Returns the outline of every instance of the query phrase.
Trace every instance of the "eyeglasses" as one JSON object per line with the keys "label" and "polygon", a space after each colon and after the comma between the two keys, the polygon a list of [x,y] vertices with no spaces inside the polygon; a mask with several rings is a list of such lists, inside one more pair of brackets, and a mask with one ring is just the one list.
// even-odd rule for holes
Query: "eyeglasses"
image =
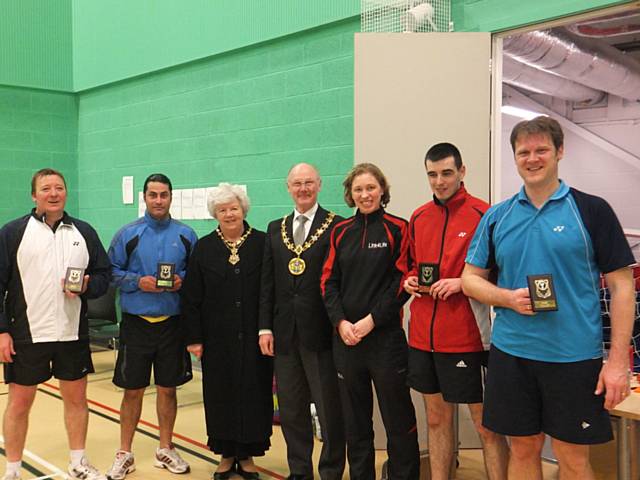
{"label": "eyeglasses", "polygon": [[301,182],[297,181],[290,184],[290,186],[294,189],[298,190],[304,187],[308,189],[312,188],[316,185],[316,181],[309,181]]}

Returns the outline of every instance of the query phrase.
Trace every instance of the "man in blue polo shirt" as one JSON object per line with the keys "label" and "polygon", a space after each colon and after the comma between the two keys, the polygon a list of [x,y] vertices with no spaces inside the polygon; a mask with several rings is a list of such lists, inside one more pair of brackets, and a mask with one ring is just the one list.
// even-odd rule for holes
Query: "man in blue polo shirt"
{"label": "man in blue polo shirt", "polygon": [[[494,305],[496,313],[485,393],[484,426],[493,431],[510,436],[511,450],[509,478],[542,479],[541,454],[545,433],[552,437],[552,445],[564,479],[592,479],[588,445],[610,441],[612,434],[607,409],[611,409],[629,394],[628,351],[633,320],[635,295],[631,270],[634,259],[619,223],[611,207],[602,199],[571,188],[558,178],[558,165],[564,153],[563,132],[557,121],[545,116],[517,123],[510,136],[518,172],[524,182],[523,188],[511,198],[492,207],[481,220],[468,251],[462,279],[464,293],[484,303]],[[534,312],[526,277],[550,275],[558,310]],[[610,289],[612,337],[608,363],[602,363],[602,330],[599,301],[599,276],[602,271]],[[489,282],[489,273],[497,269],[497,285]],[[545,277],[537,277],[546,295]]]}

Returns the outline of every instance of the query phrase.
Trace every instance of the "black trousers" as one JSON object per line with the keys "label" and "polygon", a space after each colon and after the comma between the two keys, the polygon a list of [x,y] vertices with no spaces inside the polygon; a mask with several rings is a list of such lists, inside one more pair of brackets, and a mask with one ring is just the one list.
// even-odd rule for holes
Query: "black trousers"
{"label": "black trousers", "polygon": [[321,480],[341,480],[345,464],[345,445],[344,428],[339,398],[337,377],[331,350],[315,352],[306,349],[296,340],[287,355],[276,353],[274,361],[281,426],[287,447],[287,456],[290,473],[307,477],[313,479],[312,453],[314,444],[310,408],[310,402],[315,403],[323,439],[318,469]]}
{"label": "black trousers", "polygon": [[337,335],[334,339],[334,359],[337,368],[343,413],[345,420],[350,480],[375,480],[375,471],[372,381],[375,389],[384,426],[387,434],[388,480],[415,480],[419,478],[419,451],[415,413],[406,381],[408,349],[404,330],[397,328],[374,330],[356,346],[347,347]]}

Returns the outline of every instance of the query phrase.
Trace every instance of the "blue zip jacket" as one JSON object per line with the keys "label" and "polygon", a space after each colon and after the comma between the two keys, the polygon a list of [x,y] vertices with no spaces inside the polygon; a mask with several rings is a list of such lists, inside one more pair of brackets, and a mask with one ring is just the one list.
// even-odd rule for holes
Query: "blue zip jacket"
{"label": "blue zip jacket", "polygon": [[112,264],[112,283],[120,289],[120,301],[122,312],[142,316],[171,316],[180,314],[180,293],[165,291],[161,293],[143,292],[138,286],[140,278],[147,275],[156,276],[158,262],[175,263],[175,273],[184,279],[189,257],[197,238],[192,228],[180,222],[169,218],[161,221],[154,219],[146,211],[144,217],[122,227],[115,235],[109,248],[108,254]]}

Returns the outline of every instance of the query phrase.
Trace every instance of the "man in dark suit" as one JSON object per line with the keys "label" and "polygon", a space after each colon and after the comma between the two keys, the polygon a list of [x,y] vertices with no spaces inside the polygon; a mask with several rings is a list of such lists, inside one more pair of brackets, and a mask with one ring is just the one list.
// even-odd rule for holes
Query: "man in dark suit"
{"label": "man in dark suit", "polygon": [[320,293],[320,277],[325,255],[329,244],[330,230],[341,218],[319,206],[316,199],[321,187],[321,180],[315,167],[302,163],[291,168],[287,180],[287,188],[295,203],[295,210],[286,217],[272,221],[268,226],[263,263],[259,326],[259,344],[263,354],[273,356],[277,382],[281,424],[287,447],[290,480],[313,480],[312,454],[313,448],[313,436],[309,402],[315,403],[319,419],[323,441],[318,470],[322,480],[342,479],[345,461],[345,441],[336,374],[331,348],[332,329]]}

